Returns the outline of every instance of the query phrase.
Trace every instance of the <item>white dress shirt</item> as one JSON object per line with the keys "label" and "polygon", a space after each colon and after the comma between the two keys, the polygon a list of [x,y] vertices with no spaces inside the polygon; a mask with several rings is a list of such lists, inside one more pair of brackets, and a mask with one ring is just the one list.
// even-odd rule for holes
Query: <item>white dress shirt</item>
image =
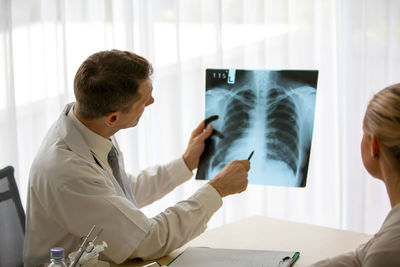
{"label": "white dress shirt", "polygon": [[396,205],[389,213],[384,222],[380,230],[367,243],[363,244],[356,249],[356,251],[344,254],[315,263],[310,266],[321,267],[346,267],[344,266],[384,267],[400,266],[400,205]]}
{"label": "white dress shirt", "polygon": [[221,197],[211,185],[205,184],[189,198],[176,204],[153,218],[147,217],[138,209],[159,199],[177,186],[190,178],[192,174],[181,158],[162,166],[157,166],[144,170],[136,177],[126,174],[123,165],[122,154],[119,150],[119,162],[122,177],[134,199],[128,199],[113,175],[107,161],[107,155],[112,146],[111,142],[86,128],[73,114],[72,108],[73,104],[69,104],[47,134],[43,141],[30,170],[26,218],[26,230],[24,248],[24,264],[29,267],[49,261],[50,248],[58,246],[64,248],[67,254],[79,248],[80,238],[88,233],[94,224],[98,230],[102,227],[103,231],[98,240],[105,240],[109,244],[103,254],[117,263],[121,263],[131,256],[143,258],[158,258],[179,247],[203,232],[209,219],[222,204]]}

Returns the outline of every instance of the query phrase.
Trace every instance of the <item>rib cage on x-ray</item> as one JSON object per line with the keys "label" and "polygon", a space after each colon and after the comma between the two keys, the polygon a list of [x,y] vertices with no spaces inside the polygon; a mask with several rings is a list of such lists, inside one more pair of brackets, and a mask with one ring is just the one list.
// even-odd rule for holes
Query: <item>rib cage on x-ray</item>
{"label": "rib cage on x-ray", "polygon": [[291,98],[287,96],[281,88],[271,88],[268,93],[267,99],[266,118],[266,157],[270,159],[284,161],[294,173],[295,175],[298,167],[299,149],[298,145],[299,139],[299,124],[298,116],[295,104]]}
{"label": "rib cage on x-ray", "polygon": [[[235,141],[241,141],[246,135],[246,131],[250,129],[251,117],[251,111],[256,100],[256,95],[255,97],[253,90],[243,89],[237,91],[230,95],[227,100],[228,104],[225,111],[224,120],[223,126],[221,130],[222,133],[230,133],[227,135],[220,141],[220,145],[218,146],[218,150],[212,163],[212,168],[218,167],[218,164],[225,163],[224,158],[226,154],[232,146]],[[240,120],[240,124],[236,123]]]}
{"label": "rib cage on x-ray", "polygon": [[[313,127],[317,76],[315,71],[295,71],[295,76],[287,76],[285,71],[258,71],[236,70],[236,77],[234,83],[229,84],[224,80],[215,82],[213,86],[206,91],[206,116],[219,115],[218,119],[211,122],[216,133],[208,141],[200,163],[196,179],[211,179],[231,161],[237,159],[246,159],[253,149],[255,153],[251,161],[251,169],[249,173],[249,183],[292,186],[305,186]],[[300,72],[306,75],[312,73],[311,83],[302,81]],[[206,70],[211,72],[217,70]]]}

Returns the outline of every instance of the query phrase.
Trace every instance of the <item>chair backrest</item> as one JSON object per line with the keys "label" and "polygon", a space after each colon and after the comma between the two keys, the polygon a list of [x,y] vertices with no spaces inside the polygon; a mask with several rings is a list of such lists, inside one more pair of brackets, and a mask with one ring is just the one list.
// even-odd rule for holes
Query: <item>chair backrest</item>
{"label": "chair backrest", "polygon": [[22,255],[25,230],[25,213],[22,206],[17,186],[14,177],[14,171],[13,167],[9,166],[0,170],[0,241],[0,267],[18,267],[23,266],[23,260]]}

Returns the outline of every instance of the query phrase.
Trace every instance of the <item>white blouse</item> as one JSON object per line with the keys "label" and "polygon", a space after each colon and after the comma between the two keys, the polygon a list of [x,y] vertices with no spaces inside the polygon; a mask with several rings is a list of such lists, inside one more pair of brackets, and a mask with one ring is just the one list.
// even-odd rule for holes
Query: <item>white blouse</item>
{"label": "white blouse", "polygon": [[392,208],[385,220],[380,230],[366,243],[361,245],[353,252],[351,252],[331,258],[320,261],[310,266],[318,267],[337,267],[352,266],[375,267],[383,267],[400,266],[400,204]]}

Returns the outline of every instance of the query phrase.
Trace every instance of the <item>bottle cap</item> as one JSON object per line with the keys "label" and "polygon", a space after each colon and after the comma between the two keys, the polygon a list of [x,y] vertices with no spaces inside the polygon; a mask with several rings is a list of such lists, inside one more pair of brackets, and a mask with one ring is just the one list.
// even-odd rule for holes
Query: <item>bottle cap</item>
{"label": "bottle cap", "polygon": [[51,248],[50,250],[50,254],[52,259],[59,259],[64,258],[64,248],[58,247],[54,248]]}

